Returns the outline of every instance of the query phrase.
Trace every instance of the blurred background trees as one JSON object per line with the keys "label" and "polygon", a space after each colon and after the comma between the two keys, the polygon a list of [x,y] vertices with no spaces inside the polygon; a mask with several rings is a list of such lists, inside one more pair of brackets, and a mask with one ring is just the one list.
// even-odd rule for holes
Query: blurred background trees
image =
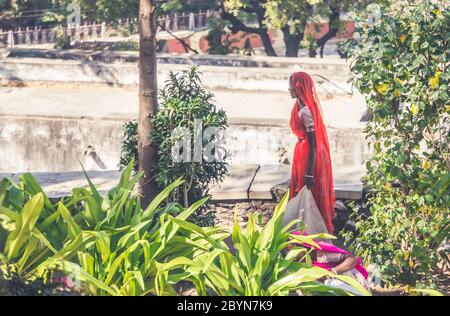
{"label": "blurred background trees", "polygon": [[[354,1],[346,0],[265,0],[258,1],[252,0],[162,0],[157,1],[159,15],[173,14],[184,12],[197,12],[201,10],[220,10],[220,17],[231,33],[235,34],[239,32],[250,34],[257,34],[261,39],[267,56],[278,56],[273,44],[274,33],[281,32],[285,46],[284,55],[288,57],[297,57],[301,46],[310,50],[309,56],[315,56],[317,52],[323,58],[325,44],[341,33],[345,33],[347,18],[356,14],[360,16],[367,16],[366,7],[372,3],[378,4],[383,11],[399,1],[391,0],[379,0],[375,1],[363,0]],[[0,0],[0,28],[21,27],[39,25],[52,26],[62,23],[70,12],[66,9],[73,0],[14,0],[10,1]],[[83,22],[90,23],[95,21],[104,22],[113,22],[121,19],[138,18],[138,0],[76,0],[80,6]],[[307,34],[308,24],[314,24],[318,30],[312,34]],[[327,23],[328,27],[322,32],[321,28]]]}

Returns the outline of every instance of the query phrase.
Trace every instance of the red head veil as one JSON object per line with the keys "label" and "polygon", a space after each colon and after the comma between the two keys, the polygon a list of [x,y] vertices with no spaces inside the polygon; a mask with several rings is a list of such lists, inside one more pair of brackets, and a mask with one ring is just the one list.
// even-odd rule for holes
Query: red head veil
{"label": "red head veil", "polygon": [[[333,184],[332,169],[329,145],[326,129],[322,117],[322,113],[317,95],[312,78],[306,72],[297,72],[292,75],[290,79],[301,102],[311,110],[314,122],[316,141],[316,158],[313,176],[315,181],[312,191],[313,196],[328,229],[329,233],[333,233],[333,227],[332,220],[335,216],[335,200]],[[296,193],[300,191],[305,184],[304,180],[304,176],[307,172],[309,156],[309,145],[305,128],[298,114],[300,107],[299,101],[296,99],[291,115],[290,126],[294,134],[299,138],[294,151],[292,170],[290,197],[294,197]]]}

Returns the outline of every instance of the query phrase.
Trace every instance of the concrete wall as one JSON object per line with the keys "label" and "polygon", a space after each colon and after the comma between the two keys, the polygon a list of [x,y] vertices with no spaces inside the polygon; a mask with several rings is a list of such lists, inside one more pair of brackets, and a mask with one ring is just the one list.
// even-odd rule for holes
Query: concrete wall
{"label": "concrete wall", "polygon": [[[13,116],[4,113],[0,118],[0,172],[43,171],[65,171],[80,170],[79,160],[82,160],[88,169],[99,169],[99,164],[109,169],[116,169],[119,159],[121,135],[121,127],[125,119],[122,115],[118,120],[106,119],[50,117],[50,113],[44,117],[34,116]],[[207,89],[230,89],[260,91],[281,91],[286,92],[289,75],[296,70],[309,71],[314,77],[318,90],[338,94],[344,92],[334,85],[350,90],[346,83],[348,68],[346,63],[340,60],[330,62],[321,60],[278,58],[274,59],[257,57],[250,59],[260,67],[241,67],[209,66],[216,63],[243,63],[242,58],[206,57],[197,56],[183,57],[160,56],[160,61],[181,63],[177,64],[160,63],[158,67],[158,76],[159,84],[163,84],[170,71],[179,71],[187,68],[186,63],[207,64],[201,66],[203,86]],[[138,73],[137,64],[132,62],[119,62],[107,63],[90,61],[29,58],[0,58],[0,80],[60,82],[106,83],[113,85],[138,85]],[[226,137],[227,148],[231,154],[230,162],[234,164],[277,164],[281,162],[288,163],[292,162],[292,153],[296,139],[288,128],[288,121],[277,121],[269,119],[258,123],[250,121],[231,121]],[[362,172],[362,162],[367,153],[366,143],[363,137],[361,129],[343,128],[329,128],[328,131],[335,173],[358,177]],[[101,162],[96,164],[92,158],[85,158],[85,152],[91,145]],[[262,67],[266,65],[283,68]]]}
{"label": "concrete wall", "polygon": [[[0,172],[21,172],[25,171],[42,172],[71,171],[80,170],[80,160],[88,170],[101,170],[101,165],[110,171],[118,168],[123,120],[101,119],[81,119],[11,116],[0,116]],[[287,123],[266,123],[262,125],[246,123],[231,122],[225,137],[227,151],[231,152],[230,163],[235,164],[266,164],[291,163],[296,139],[288,128]],[[361,164],[368,151],[361,129],[347,129],[329,128],[328,131],[334,169],[337,176],[344,175],[348,178],[359,177],[362,173]]]}
{"label": "concrete wall", "polygon": [[[297,63],[282,57],[277,63],[284,68],[237,67],[215,66],[204,65],[200,67],[203,84],[206,89],[235,89],[269,91],[287,91],[287,81],[291,73],[295,71],[306,71],[312,75],[315,81],[318,92],[341,94],[350,91],[350,86],[346,83],[348,76],[348,68],[346,63],[339,60],[325,63],[321,60],[309,60],[299,59]],[[43,59],[44,58],[6,58],[0,60],[0,79],[5,80],[32,81],[102,83],[116,85],[138,85],[138,72],[137,63],[127,62],[118,62],[108,63],[88,61]],[[180,71],[188,68],[185,63],[207,64],[224,62],[213,58],[187,57],[183,58],[171,57],[169,62],[184,64],[171,64],[161,63],[158,67],[158,78],[160,86],[166,80],[170,71]],[[267,63],[267,60],[255,59],[259,63]],[[161,59],[169,58],[161,55]],[[233,64],[233,59],[227,61]],[[236,59],[239,65],[240,59]]]}
{"label": "concrete wall", "polygon": [[101,155],[101,159],[108,169],[117,169],[119,158],[122,122],[110,120],[74,119],[35,117],[13,117],[1,116],[0,121],[0,172],[29,171],[37,172],[52,171],[69,171],[81,169],[79,161],[86,162],[89,169],[98,169],[91,159],[84,159],[84,154],[90,145]]}

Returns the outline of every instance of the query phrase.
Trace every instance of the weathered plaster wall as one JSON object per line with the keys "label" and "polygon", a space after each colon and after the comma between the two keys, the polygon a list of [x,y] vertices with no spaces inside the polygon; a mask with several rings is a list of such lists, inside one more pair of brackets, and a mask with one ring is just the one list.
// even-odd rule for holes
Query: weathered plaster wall
{"label": "weathered plaster wall", "polygon": [[[121,128],[124,121],[108,119],[89,119],[10,116],[0,116],[0,172],[43,171],[67,171],[80,170],[80,160],[88,169],[99,170],[103,167],[109,170],[114,170],[118,166],[122,133]],[[262,125],[232,122],[225,135],[226,148],[231,153],[230,162],[234,164],[268,164],[291,163],[294,145],[296,140],[287,126],[282,124],[268,124]],[[360,129],[350,129],[328,128],[333,164],[336,174],[343,173],[347,174],[353,170],[359,175],[362,169],[362,162],[367,152],[366,144]]]}
{"label": "weathered plaster wall", "polygon": [[[317,90],[321,92],[341,94],[351,90],[347,83],[348,67],[346,63],[339,60],[326,63],[320,60],[308,60],[298,59],[297,62],[283,58],[279,61],[257,58],[247,61],[237,58],[222,59],[224,58],[180,57],[160,56],[161,62],[158,67],[158,83],[162,85],[171,71],[181,71],[187,68],[186,64],[195,63],[201,66],[203,86],[207,89],[238,89],[260,91],[287,91],[287,81],[292,72],[301,70],[310,73],[316,82]],[[36,58],[5,58],[0,61],[0,80],[64,82],[103,83],[114,85],[138,85],[138,70],[136,62],[116,62],[108,63],[96,61],[81,60],[67,60]],[[280,68],[260,68],[266,64],[272,64]],[[249,62],[255,63],[251,68],[245,65]],[[228,67],[232,64],[236,67]]]}

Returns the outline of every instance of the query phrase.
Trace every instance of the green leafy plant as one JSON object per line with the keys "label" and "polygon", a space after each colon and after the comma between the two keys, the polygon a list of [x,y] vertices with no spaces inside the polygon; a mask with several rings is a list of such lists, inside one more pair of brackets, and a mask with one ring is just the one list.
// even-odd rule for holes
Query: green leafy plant
{"label": "green leafy plant", "polygon": [[123,134],[121,146],[121,155],[120,159],[119,166],[122,169],[128,165],[131,161],[135,161],[134,167],[134,171],[138,170],[137,160],[138,154],[137,150],[138,144],[138,125],[137,121],[130,121],[125,123],[122,129],[123,130]]}
{"label": "green leafy plant", "polygon": [[232,52],[231,45],[234,42],[229,40],[230,34],[225,30],[227,23],[223,20],[214,16],[209,18],[208,22],[210,30],[205,38],[208,42],[208,53],[214,55],[226,55]]}
{"label": "green leafy plant", "polygon": [[[58,256],[63,258],[73,256],[76,249],[80,246],[79,241],[71,241],[68,229],[59,210],[50,201],[31,174],[26,173],[21,176],[19,185],[10,179],[1,179],[0,184],[0,260],[1,264],[13,265],[16,272],[27,278],[34,274],[40,265],[44,263],[49,257]],[[63,253],[58,251],[65,247],[69,249]]]}
{"label": "green leafy plant", "polygon": [[[59,208],[69,226],[69,231],[73,239],[86,239],[85,247],[77,252],[77,259],[63,260],[59,258],[49,258],[46,263],[52,265],[59,265],[62,270],[87,284],[87,293],[93,295],[125,295],[130,296],[155,294],[155,276],[158,270],[158,263],[179,256],[189,256],[195,247],[177,247],[178,237],[177,232],[178,228],[168,221],[169,216],[177,214],[177,219],[182,221],[188,217],[199,207],[206,202],[207,198],[198,201],[185,210],[177,203],[164,203],[173,190],[182,184],[182,180],[178,179],[163,190],[145,210],[141,210],[138,195],[132,191],[141,174],[132,175],[133,167],[132,161],[123,172],[119,184],[109,192],[105,198],[101,196],[86,174],[90,189],[74,189],[73,204],[82,204],[81,208],[75,216],[71,216],[70,211],[60,201]],[[170,287],[166,287],[160,294],[175,294],[174,290]]]}
{"label": "green leafy plant", "polygon": [[[170,73],[164,87],[160,92],[160,106],[157,113],[153,119],[154,132],[151,136],[158,149],[158,163],[156,167],[156,180],[161,187],[165,187],[180,177],[186,180],[182,187],[177,188],[170,197],[171,201],[182,203],[185,208],[198,199],[208,195],[207,189],[211,183],[222,181],[227,172],[226,151],[221,147],[219,135],[212,135],[203,138],[203,131],[213,127],[223,131],[227,126],[227,118],[225,112],[216,108],[213,94],[206,91],[201,87],[200,73],[197,67],[194,66],[179,73]],[[124,139],[122,145],[121,167],[129,163],[131,158],[137,160],[137,122],[128,122],[124,128]],[[184,136],[173,131],[185,129],[191,134],[187,136],[190,147],[182,149],[186,156],[194,161],[178,161],[174,159],[174,148],[177,148],[177,144]],[[213,213],[206,211],[208,203],[189,219],[205,226],[211,226],[214,222]],[[213,144],[218,144],[211,149],[211,155],[223,159],[213,159],[213,161],[205,161],[204,149]],[[200,161],[191,158],[198,147]],[[201,122],[201,129],[194,123]]]}
{"label": "green leafy plant", "polygon": [[[201,153],[201,162],[192,161],[192,163],[178,162],[173,162],[172,150],[179,136],[172,133],[176,128],[187,128],[195,138],[196,133],[200,133],[201,149],[205,148],[211,141],[219,142],[215,135],[210,139],[204,139],[201,131],[195,131],[195,120],[200,121],[203,129],[214,127],[222,130],[227,127],[227,118],[224,111],[217,109],[214,103],[214,96],[202,88],[199,69],[193,65],[190,69],[177,74],[171,72],[164,88],[160,92],[161,106],[154,120],[155,131],[151,138],[158,144],[159,152],[159,157],[157,181],[162,185],[166,185],[182,175],[186,182],[184,189],[184,203],[188,193],[191,189],[198,188],[204,191],[211,182],[222,180],[227,170],[225,162],[215,160],[211,162],[204,161],[204,152]],[[219,158],[226,159],[226,151],[222,157],[214,149],[211,153]]]}
{"label": "green leafy plant", "polygon": [[[290,230],[300,221],[296,220],[284,228],[281,222],[288,199],[287,193],[275,209],[273,218],[262,228],[257,226],[254,218],[251,214],[244,233],[236,219],[232,234],[232,242],[236,255],[224,243],[210,238],[205,230],[191,223],[183,222],[175,218],[170,219],[174,224],[178,224],[181,228],[201,237],[210,245],[204,250],[199,250],[193,259],[189,258],[179,257],[162,265],[159,271],[159,276],[174,270],[179,272],[161,278],[170,283],[185,279],[194,282],[198,295],[206,295],[209,291],[222,296],[266,296],[287,295],[294,291],[299,291],[303,294],[349,295],[348,292],[325,285],[318,280],[327,277],[332,277],[342,280],[357,289],[363,294],[369,294],[359,283],[347,276],[334,275],[326,270],[316,267],[312,267],[308,249],[300,244],[318,245],[312,239],[319,238],[328,238],[333,237],[323,234],[319,235],[303,236],[290,234]],[[296,261],[296,257],[302,257],[301,261]]]}
{"label": "green leafy plant", "polygon": [[[56,267],[72,278],[83,282],[85,294],[96,295],[140,295],[155,294],[156,282],[155,276],[160,264],[179,256],[190,257],[201,242],[188,245],[181,243],[186,237],[178,233],[179,227],[169,220],[175,216],[177,220],[184,221],[208,200],[208,197],[201,199],[185,209],[180,204],[166,200],[174,190],[183,184],[183,180],[177,179],[163,190],[146,209],[142,210],[134,187],[141,174],[133,174],[133,160],[123,171],[118,185],[102,196],[86,173],[88,188],[75,188],[72,195],[53,204],[47,198],[31,174],[22,174],[20,183],[16,184],[10,179],[0,180],[0,259],[1,264],[13,267],[24,282],[32,282],[38,277],[45,276],[50,269]],[[176,294],[169,284],[159,294]],[[218,230],[213,228],[210,238],[216,238]]]}
{"label": "green leafy plant", "polygon": [[66,276],[62,272],[55,269],[48,269],[43,276],[39,276],[32,278],[25,278],[16,270],[15,266],[8,265],[0,267],[0,296],[79,296],[83,294],[71,287],[66,280]]}
{"label": "green leafy plant", "polygon": [[[231,235],[236,254],[227,247],[225,241],[231,234],[227,229],[220,227],[200,227],[186,220],[206,203],[208,197],[199,200],[185,209],[177,202],[169,202],[168,198],[176,188],[183,184],[183,180],[177,179],[163,190],[143,211],[134,187],[141,174],[133,174],[133,160],[123,171],[118,185],[102,196],[87,175],[88,188],[75,188],[72,195],[53,204],[46,197],[30,174],[23,175],[19,186],[9,179],[3,179],[0,183],[0,224],[2,241],[1,258],[3,267],[12,267],[15,274],[8,273],[8,280],[14,281],[1,285],[14,295],[25,294],[24,289],[29,285],[30,294],[35,286],[37,293],[54,293],[40,287],[48,285],[49,290],[53,286],[48,281],[48,273],[56,268],[64,273],[62,277],[81,282],[82,293],[90,295],[176,295],[173,286],[182,280],[191,280],[195,285],[199,294],[205,295],[208,290],[220,295],[284,295],[295,290],[301,290],[303,294],[350,294],[344,291],[326,286],[317,281],[322,277],[334,277],[326,270],[311,267],[307,249],[300,245],[286,252],[285,248],[300,243],[315,244],[312,238],[329,237],[324,235],[306,236],[291,235],[288,230],[298,222],[292,222],[288,227],[282,228],[281,220],[287,201],[288,193],[276,208],[274,216],[264,228],[259,228],[251,215],[244,234],[237,221]],[[361,290],[361,294],[367,294],[356,281],[344,276],[333,276]],[[297,262],[293,260],[301,254],[305,262]]]}
{"label": "green leafy plant", "polygon": [[69,49],[71,48],[71,44],[70,37],[68,36],[66,31],[62,28],[58,28],[56,31],[56,42],[54,46],[55,49]]}
{"label": "green leafy plant", "polygon": [[318,44],[316,39],[314,33],[313,34],[306,37],[301,43],[303,48],[307,48],[308,50],[308,56],[312,58],[316,57],[317,53]]}
{"label": "green leafy plant", "polygon": [[427,0],[419,3],[412,2],[389,14],[384,14],[379,22],[372,26],[360,25],[358,29],[362,35],[358,46],[351,42],[348,50],[351,60],[352,82],[360,92],[366,96],[367,103],[373,114],[373,120],[365,127],[365,134],[374,153],[367,162],[367,185],[370,190],[368,198],[370,214],[361,218],[357,223],[358,235],[344,234],[347,239],[357,237],[350,245],[356,253],[379,267],[383,281],[389,285],[399,283],[413,285],[432,282],[432,273],[436,270],[438,261],[442,259],[436,249],[449,236],[450,222],[450,193],[448,185],[450,166],[449,146],[450,140],[450,108],[448,104],[448,68],[450,29],[450,11],[442,5]]}

